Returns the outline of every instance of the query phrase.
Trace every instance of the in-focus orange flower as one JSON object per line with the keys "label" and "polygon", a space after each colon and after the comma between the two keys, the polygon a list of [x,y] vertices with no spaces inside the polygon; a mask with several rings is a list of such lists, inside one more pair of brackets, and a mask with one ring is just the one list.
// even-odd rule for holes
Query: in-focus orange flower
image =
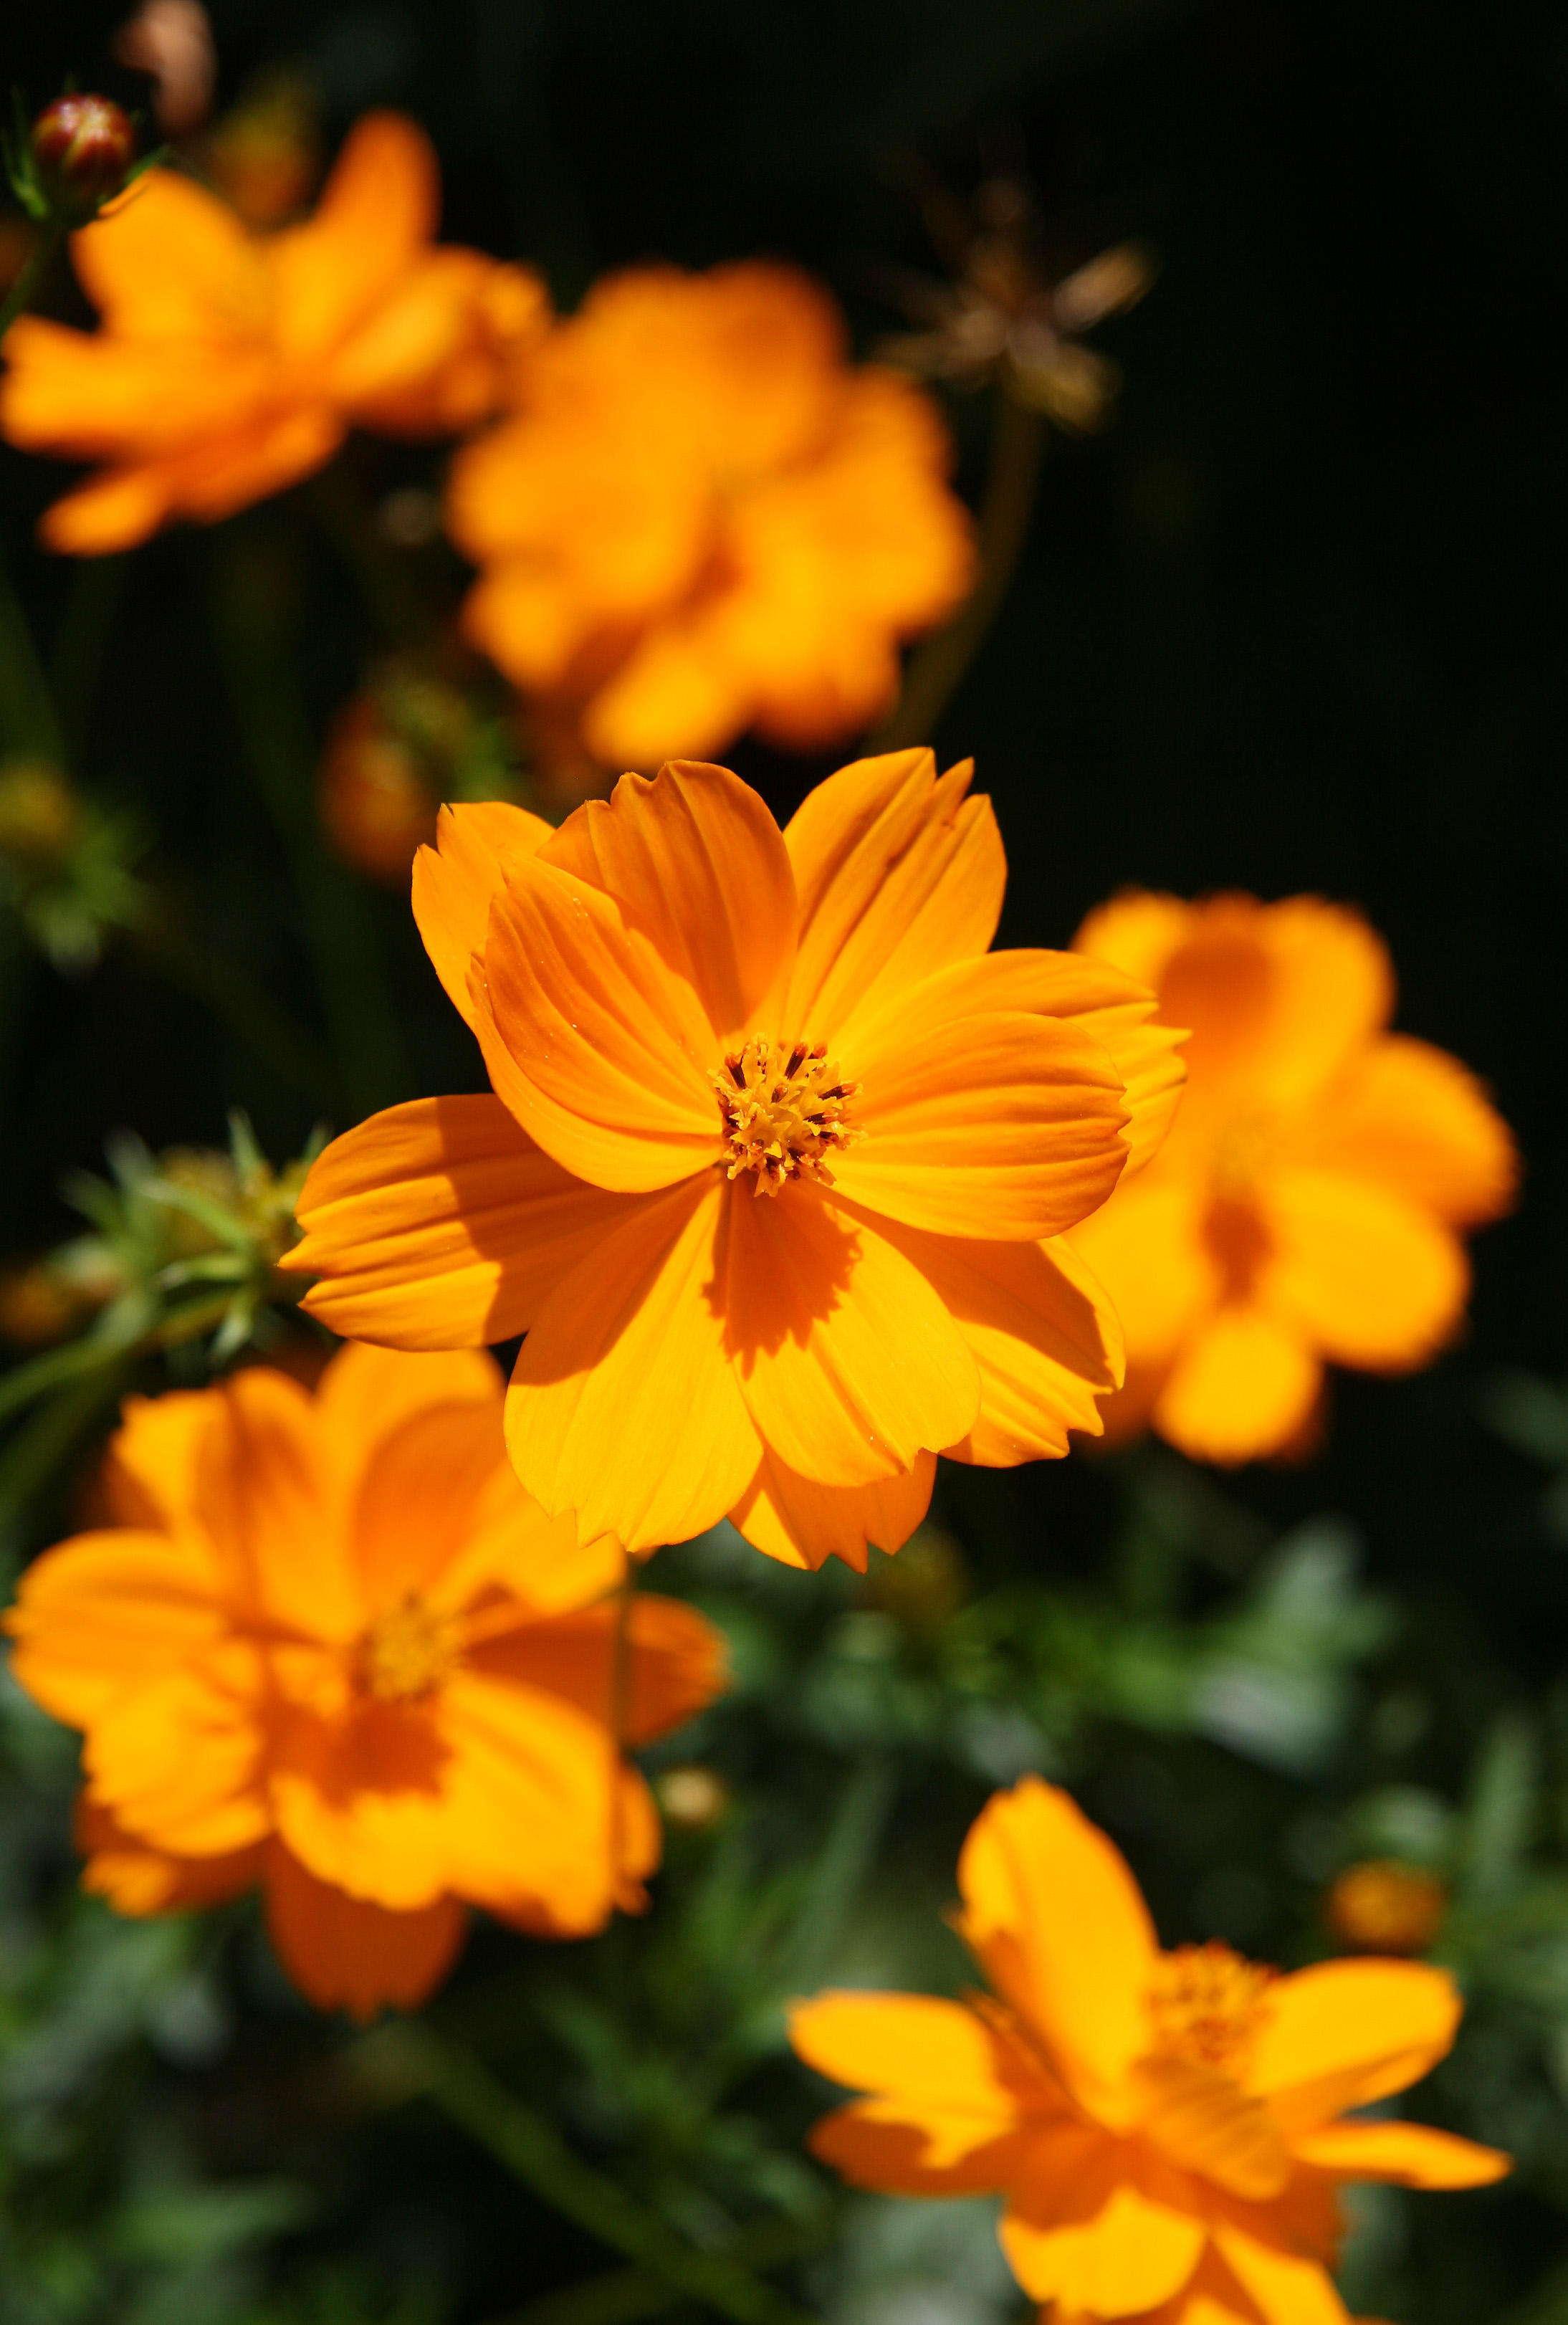
{"label": "in-focus orange flower", "polygon": [[1172,896],[1131,891],[1089,916],[1074,941],[1078,951],[1112,963],[1159,993],[1161,1017],[1191,1029],[1188,1091],[1157,1162],[1075,1235],[1075,1245],[1111,1292],[1126,1329],[1128,1383],[1106,1416],[1114,1435],[1145,1422],[1192,1458],[1233,1464],[1286,1449],[1311,1422],[1326,1362],[1393,1374],[1428,1363],[1461,1323],[1470,1280],[1459,1230],[1498,1216],[1512,1199],[1517,1169],[1510,1135],[1473,1078],[1444,1051],[1386,1030],[1395,996],[1387,949],[1357,913],[1309,896],[1268,904],[1231,894],[1191,905]]}
{"label": "in-focus orange flower", "polygon": [[1120,1854],[1060,1790],[1028,1777],[988,1803],[970,1833],[960,1861],[960,1930],[993,1988],[960,2002],[898,1994],[830,1993],[795,2007],[790,2032],[798,2054],[825,2075],[868,2095],[818,2125],[812,2149],[858,2185],[910,2195],[1004,2192],[1001,2242],[1020,2284],[1059,2320],[1158,2316],[1162,2325],[1213,2325],[1217,2313],[1255,2325],[1345,2325],[1330,2275],[1341,2237],[1337,2187],[1358,2179],[1452,2189],[1490,2182],[1510,2169],[1507,2156],[1427,2126],[1346,2114],[1413,2083],[1450,2050],[1462,2007],[1450,1978],[1435,1968],[1382,1960],[1339,1959],[1282,1977],[1216,1942],[1162,1951],[1142,1897]]}
{"label": "in-focus orange flower", "polygon": [[945,617],[970,587],[973,557],[967,515],[944,482],[950,450],[937,411],[917,389],[886,371],[847,365],[841,321],[828,297],[805,276],[776,264],[747,262],[692,277],[664,266],[610,277],[515,375],[513,416],[454,459],[448,509],[453,539],[485,570],[465,609],[469,634],[524,691],[580,706],[583,738],[605,765],[652,768],[673,752],[714,752],[749,726],[790,747],[817,747],[859,729],[894,697],[899,642]]}
{"label": "in-focus orange flower", "polygon": [[494,408],[513,351],[543,327],[545,297],[535,277],[466,249],[431,245],[440,198],[436,157],[422,132],[402,116],[379,113],[356,125],[311,220],[270,236],[253,233],[221,202],[187,178],[162,169],[141,178],[121,203],[71,239],[76,273],[104,320],[95,335],[25,316],[6,334],[0,431],[23,449],[104,464],[97,474],[45,514],[42,537],[56,551],[93,555],[135,544],[176,517],[212,522],[320,468],[355,424],[394,434],[439,435],[468,426]]}
{"label": "in-focus orange flower", "polygon": [[694,1534],[727,1514],[761,1549],[798,1566],[899,1546],[925,1513],[937,1450],[994,1466],[1062,1454],[1120,1374],[1118,1324],[1095,1280],[1060,1239],[1159,1138],[1182,1079],[1172,1033],[1150,1029],[1151,997],[1118,971],[1059,952],[990,953],[1007,864],[988,800],[966,797],[970,773],[917,749],[854,763],[815,789],[782,834],[760,797],[726,769],[682,762],[580,807],[557,829],[512,806],[444,809],[438,848],[416,859],[413,905],[431,962],[479,1040],[496,1095],[420,1101],[382,1113],[334,1143],[314,1165],[297,1208],[306,1236],[289,1264],[320,1277],[305,1304],[352,1337],[416,1348],[475,1345],[526,1331],[507,1402],[507,1435],[519,1476],[545,1507],[641,1552]]}
{"label": "in-focus orange flower", "polygon": [[27,1570],[7,1620],[16,1679],[48,1711],[85,1732],[80,1836],[89,1856],[84,1881],[133,1915],[207,1904],[261,1882],[278,1954],[311,2000],[363,2015],[422,1998],[450,1966],[471,1904],[541,1935],[578,1936],[645,1902],[641,1884],[660,1856],[657,1816],[640,1774],[622,1762],[614,1735],[639,1743],[676,1725],[721,1687],[721,1644],[703,1617],[673,1601],[640,1594],[632,1603],[622,1714],[615,1713],[619,1546],[547,1520],[519,1487],[504,1456],[499,1376],[482,1354],[412,1356],[349,1346],[328,1365],[314,1398],[283,1373],[256,1367],[214,1389],[128,1402],[105,1481],[117,1525],[66,1541]]}

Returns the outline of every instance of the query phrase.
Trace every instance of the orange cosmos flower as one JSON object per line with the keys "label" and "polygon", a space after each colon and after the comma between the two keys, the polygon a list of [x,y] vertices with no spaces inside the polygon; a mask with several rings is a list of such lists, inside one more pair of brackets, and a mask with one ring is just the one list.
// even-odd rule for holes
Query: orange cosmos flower
{"label": "orange cosmos flower", "polygon": [[1311,1421],[1326,1361],[1392,1374],[1426,1364],[1461,1324],[1470,1277],[1458,1230],[1498,1215],[1513,1195],[1517,1167],[1508,1130],[1458,1061],[1425,1043],[1385,1031],[1394,1003],[1393,974],[1383,943],[1355,912],[1305,896],[1270,905],[1232,894],[1192,905],[1167,895],[1129,892],[1089,916],[1074,941],[1078,951],[1112,963],[1159,992],[1161,1015],[1192,1029],[1189,1086],[1174,1130],[1152,1169],[1123,1190],[1073,1238],[1116,1299],[1127,1335],[1128,1385],[1107,1417],[1120,1434],[1150,1417],[1160,1433],[1193,1458],[1236,1464],[1286,1447]]}
{"label": "orange cosmos flower", "polygon": [[[128,1401],[106,1480],[116,1526],[68,1540],[29,1568],[8,1617],[16,1679],[48,1711],[84,1731],[86,1884],[132,1914],[211,1903],[262,1882],[277,1951],[311,2000],[367,2015],[382,2004],[417,2002],[450,1967],[471,1904],[542,1935],[580,1935],[645,1902],[640,1881],[659,1859],[658,1820],[646,1788],[614,1744],[615,1590],[625,1560],[613,1541],[587,1543],[528,1502],[504,1457],[499,1376],[482,1354],[413,1356],[349,1346],[329,1364],[314,1398],[284,1374],[257,1367],[210,1390]],[[710,1700],[721,1684],[721,1644],[705,1620],[675,1602],[641,1595],[632,1604],[622,1731],[634,1743],[663,1732]]]}
{"label": "orange cosmos flower", "polygon": [[493,408],[511,350],[543,327],[545,295],[534,277],[465,249],[431,246],[440,193],[435,156],[424,135],[407,119],[382,113],[363,119],[349,136],[312,218],[271,237],[255,234],[197,183],[169,171],[150,171],[112,211],[71,238],[73,263],[105,325],[95,336],[24,317],[6,335],[7,372],[0,389],[0,432],[23,449],[104,463],[101,472],[47,512],[42,533],[51,548],[81,555],[133,545],[176,517],[212,522],[320,468],[354,424],[397,434],[442,434],[469,425]]}
{"label": "orange cosmos flower", "polygon": [[900,1545],[926,1510],[937,1450],[990,1465],[1062,1454],[1120,1373],[1118,1324],[1094,1278],[1060,1239],[1159,1138],[1182,1077],[1170,1032],[1148,1025],[1152,998],[1119,972],[1061,953],[989,953],[1007,865],[990,804],[921,749],[855,763],[815,789],[782,834],[761,798],[726,769],[681,762],[579,808],[558,830],[509,805],[443,809],[439,846],[416,858],[413,906],[433,965],[479,1040],[496,1095],[420,1101],[378,1115],[325,1151],[297,1206],[306,1237],[289,1264],[320,1277],[305,1303],[338,1330],[410,1348],[475,1345],[526,1331],[507,1403],[507,1435],[520,1477],[546,1507],[640,1552],[696,1533],[728,1514],[757,1546],[797,1566]]}
{"label": "orange cosmos flower", "polygon": [[869,2095],[818,2125],[812,2148],[858,2184],[914,2196],[1003,2191],[1002,2246],[1025,2291],[1065,2320],[1143,2317],[1203,2325],[1218,2311],[1253,2325],[1345,2325],[1329,2275],[1341,2235],[1336,2187],[1355,2179],[1453,2189],[1492,2181],[1511,2168],[1506,2155],[1424,2126],[1345,2114],[1411,2084],[1450,2050],[1462,2007],[1449,1978],[1436,1968],[1384,1960],[1341,1959],[1281,1977],[1216,1943],[1161,1950],[1144,1901],[1120,1854],[1060,1790],[1028,1777],[988,1803],[960,1858],[960,1930],[995,1990],[958,2003],[917,1996],[833,1992],[796,2007],[790,2030],[796,2052],[821,2072]]}
{"label": "orange cosmos flower", "polygon": [[453,461],[448,518],[456,542],[485,570],[465,609],[469,633],[523,690],[579,705],[586,744],[606,765],[653,767],[673,751],[714,751],[750,725],[789,747],[817,747],[862,727],[895,693],[898,642],[943,618],[966,594],[973,575],[969,519],[944,483],[950,450],[934,406],[913,386],[883,370],[846,366],[842,324],[829,298],[799,273],[753,262],[692,277],[663,266],[608,279],[514,377],[514,415]]}

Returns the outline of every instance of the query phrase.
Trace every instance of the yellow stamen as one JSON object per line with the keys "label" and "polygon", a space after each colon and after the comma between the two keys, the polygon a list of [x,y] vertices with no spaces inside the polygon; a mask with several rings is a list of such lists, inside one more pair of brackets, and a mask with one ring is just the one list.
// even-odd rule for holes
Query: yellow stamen
{"label": "yellow stamen", "polygon": [[359,1673],[364,1689],[378,1701],[406,1702],[431,1694],[457,1660],[457,1643],[451,1624],[412,1595],[379,1616],[365,1635],[359,1653]]}
{"label": "yellow stamen", "polygon": [[1232,2076],[1242,2072],[1268,2014],[1267,1990],[1276,1976],[1273,1968],[1249,1961],[1219,1941],[1180,1948],[1158,1957],[1148,1998],[1156,2050]]}
{"label": "yellow stamen", "polygon": [[859,1085],[840,1079],[837,1067],[827,1060],[825,1042],[778,1044],[781,1062],[774,1065],[772,1046],[765,1036],[752,1036],[741,1050],[729,1052],[710,1079],[719,1103],[728,1174],[732,1181],[747,1170],[756,1175],[755,1193],[775,1195],[793,1178],[833,1184],[828,1159],[864,1134],[846,1119],[847,1103],[858,1094]]}

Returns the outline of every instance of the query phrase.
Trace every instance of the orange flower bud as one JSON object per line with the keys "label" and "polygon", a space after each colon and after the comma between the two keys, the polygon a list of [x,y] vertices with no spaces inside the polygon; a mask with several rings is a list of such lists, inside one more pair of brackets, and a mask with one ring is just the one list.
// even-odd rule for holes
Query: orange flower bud
{"label": "orange flower bud", "polygon": [[385,721],[376,700],[366,694],[354,699],[338,718],[330,733],[320,769],[320,813],[331,844],[347,862],[370,877],[391,884],[406,879],[417,847],[435,838],[437,801],[417,751]]}
{"label": "orange flower bud", "polygon": [[36,863],[56,861],[65,854],[79,828],[81,808],[65,776],[48,762],[19,758],[0,765],[0,853]]}
{"label": "orange flower bud", "polygon": [[1446,1893],[1443,1883],[1428,1872],[1391,1860],[1369,1860],[1350,1866],[1333,1882],[1325,1902],[1325,1917],[1337,1936],[1353,1950],[1396,1955],[1424,1953],[1434,1941],[1445,1914]]}
{"label": "orange flower bud", "polygon": [[115,102],[97,96],[69,94],[55,100],[38,116],[32,131],[32,153],[43,190],[54,205],[66,214],[88,218],[121,188],[135,158],[135,138],[129,118]]}

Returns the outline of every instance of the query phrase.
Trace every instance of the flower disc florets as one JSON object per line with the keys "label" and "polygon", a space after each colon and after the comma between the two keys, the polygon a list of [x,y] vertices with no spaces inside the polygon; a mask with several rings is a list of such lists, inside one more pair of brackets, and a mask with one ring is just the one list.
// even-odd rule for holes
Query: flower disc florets
{"label": "flower disc florets", "polygon": [[846,1120],[845,1108],[860,1086],[840,1079],[837,1066],[828,1060],[826,1042],[778,1044],[783,1064],[774,1065],[772,1046],[765,1036],[752,1036],[742,1048],[726,1054],[723,1069],[709,1075],[719,1101],[729,1180],[748,1170],[756,1175],[755,1193],[775,1195],[791,1179],[803,1178],[830,1186],[834,1182],[827,1159],[864,1135]]}
{"label": "flower disc florets", "polygon": [[1165,2052],[1227,2074],[1239,2074],[1246,2065],[1268,2013],[1267,1991],[1276,1976],[1271,1968],[1251,1962],[1220,1941],[1211,1941],[1204,1944],[1182,1946],[1158,1958],[1148,2003],[1159,2048]]}

